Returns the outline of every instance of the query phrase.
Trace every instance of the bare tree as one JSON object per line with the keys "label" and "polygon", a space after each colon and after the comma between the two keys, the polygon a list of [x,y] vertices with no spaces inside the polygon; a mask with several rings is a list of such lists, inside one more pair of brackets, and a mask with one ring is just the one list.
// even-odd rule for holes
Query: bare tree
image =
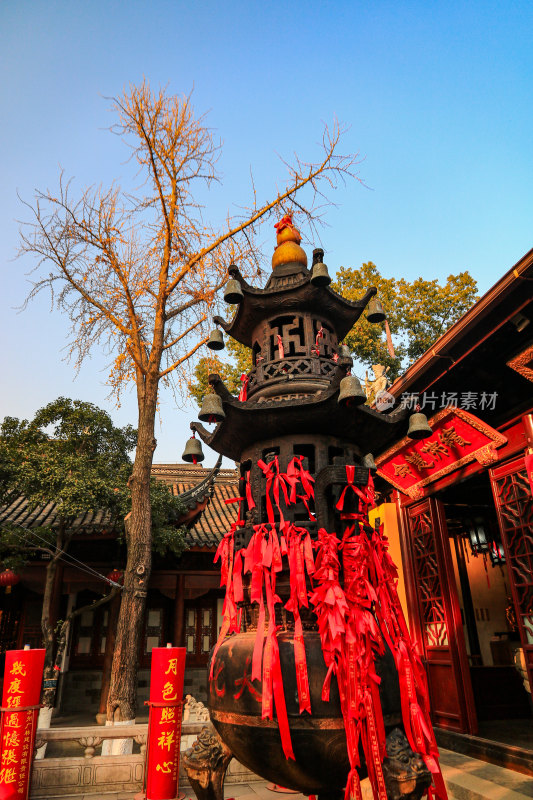
{"label": "bare tree", "polygon": [[252,204],[217,229],[205,221],[198,190],[219,180],[216,166],[220,148],[204,119],[195,115],[190,97],[169,96],[162,90],[153,92],[145,81],[140,87],[131,86],[112,102],[118,121],[113,130],[127,141],[139,170],[142,188],[132,196],[113,184],[109,189],[89,188],[73,200],[70,185],[61,175],[57,193],[39,191],[31,205],[32,220],[22,231],[21,252],[35,255],[51,271],[38,277],[28,298],[49,287],[58,307],[69,315],[72,325],[72,351],[78,367],[95,344],[104,345],[113,357],[109,381],[117,393],[128,381],[135,381],[138,406],[138,439],[131,481],[132,507],[127,533],[128,554],[108,705],[108,720],[133,720],[136,706],[136,660],[151,564],[151,520],[149,480],[155,446],[154,427],[160,381],[181,384],[187,362],[206,341],[208,325],[218,300],[217,293],[226,284],[228,264],[237,263],[245,276],[260,268],[254,244],[260,224],[277,213],[295,212],[300,222],[313,227],[320,219],[327,201],[323,192],[349,177],[356,178],[357,155],[337,155],[342,130],[337,123],[323,134],[323,150],[319,162],[286,164],[289,178],[271,200],[259,205],[252,185]]}

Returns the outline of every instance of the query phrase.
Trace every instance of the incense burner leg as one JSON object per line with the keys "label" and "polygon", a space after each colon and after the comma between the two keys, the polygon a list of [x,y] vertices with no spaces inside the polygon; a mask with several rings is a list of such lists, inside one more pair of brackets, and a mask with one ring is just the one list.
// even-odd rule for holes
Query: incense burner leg
{"label": "incense burner leg", "polygon": [[185,751],[182,757],[183,766],[198,800],[224,800],[224,783],[226,771],[233,754],[214,730],[205,726],[192,747]]}
{"label": "incense burner leg", "polygon": [[403,731],[399,728],[395,728],[388,734],[386,742],[387,756],[383,764],[383,771],[387,792],[388,800],[419,800],[432,782],[431,774],[418,754],[413,752]]}

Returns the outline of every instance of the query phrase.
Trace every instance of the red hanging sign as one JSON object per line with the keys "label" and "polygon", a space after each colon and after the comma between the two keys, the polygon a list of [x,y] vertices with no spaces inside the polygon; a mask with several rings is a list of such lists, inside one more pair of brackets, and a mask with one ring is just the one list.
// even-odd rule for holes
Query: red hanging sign
{"label": "red hanging sign", "polygon": [[5,800],[28,800],[30,777],[33,754],[45,655],[45,649],[15,650],[6,652],[0,733],[0,799]]}
{"label": "red hanging sign", "polygon": [[424,496],[424,487],[476,459],[481,465],[489,465],[498,459],[496,449],[507,442],[506,437],[469,412],[459,408],[447,407],[435,414],[428,422],[434,433],[430,437],[416,441],[406,437],[377,459],[378,474],[402,492],[415,500]]}
{"label": "red hanging sign", "polygon": [[178,795],[178,780],[184,680],[186,649],[175,647],[153,648],[152,655],[150,698],[148,704],[150,708],[148,738],[146,777],[146,800],[174,800]]}

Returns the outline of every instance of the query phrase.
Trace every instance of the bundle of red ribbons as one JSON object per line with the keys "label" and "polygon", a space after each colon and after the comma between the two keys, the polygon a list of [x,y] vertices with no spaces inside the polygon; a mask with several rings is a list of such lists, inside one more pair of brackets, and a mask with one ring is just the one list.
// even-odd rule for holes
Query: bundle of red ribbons
{"label": "bundle of red ribbons", "polygon": [[[429,719],[428,693],[425,674],[415,646],[411,642],[397,593],[397,570],[389,554],[383,527],[372,529],[368,522],[368,509],[375,504],[371,473],[365,487],[354,484],[355,466],[346,466],[346,482],[336,507],[347,525],[341,538],[320,528],[317,541],[313,541],[308,530],[285,520],[282,508],[302,501],[312,521],[313,478],[303,465],[303,455],[293,458],[284,474],[280,469],[278,458],[257,464],[266,476],[266,505],[268,524],[256,525],[248,546],[235,552],[234,531],[243,526],[241,497],[227,502],[239,502],[239,517],[220,544],[214,561],[221,560],[221,585],[226,587],[222,628],[211,662],[211,679],[218,649],[228,633],[241,631],[240,604],[243,600],[243,574],[250,574],[250,598],[258,607],[258,624],[252,661],[252,680],[262,680],[262,718],[271,720],[276,712],[285,757],[294,758],[284,692],[275,619],[275,605],[283,603],[276,593],[276,575],[289,566],[290,596],[284,607],[294,616],[294,653],[300,713],[312,713],[300,609],[311,607],[316,615],[327,672],[321,699],[329,701],[331,678],[336,675],[345,727],[350,768],[345,798],[362,798],[358,771],[360,743],[376,800],[387,800],[382,764],[386,756],[385,730],[379,692],[380,679],[375,670],[375,660],[389,648],[395,660],[400,682],[403,725],[411,748],[421,756],[434,778],[427,797],[444,800],[447,796],[438,761],[438,751]],[[248,509],[254,508],[249,471],[245,476],[245,496]],[[354,495],[356,512],[344,512],[348,495]]]}

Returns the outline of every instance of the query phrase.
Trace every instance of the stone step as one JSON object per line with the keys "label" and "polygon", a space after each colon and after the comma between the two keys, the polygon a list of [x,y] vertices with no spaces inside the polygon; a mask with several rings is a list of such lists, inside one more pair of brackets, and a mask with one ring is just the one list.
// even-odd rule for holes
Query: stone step
{"label": "stone step", "polygon": [[533,797],[533,780],[526,775],[451,751],[440,749],[440,761],[443,774],[448,790],[450,798],[454,800],[526,800]]}

